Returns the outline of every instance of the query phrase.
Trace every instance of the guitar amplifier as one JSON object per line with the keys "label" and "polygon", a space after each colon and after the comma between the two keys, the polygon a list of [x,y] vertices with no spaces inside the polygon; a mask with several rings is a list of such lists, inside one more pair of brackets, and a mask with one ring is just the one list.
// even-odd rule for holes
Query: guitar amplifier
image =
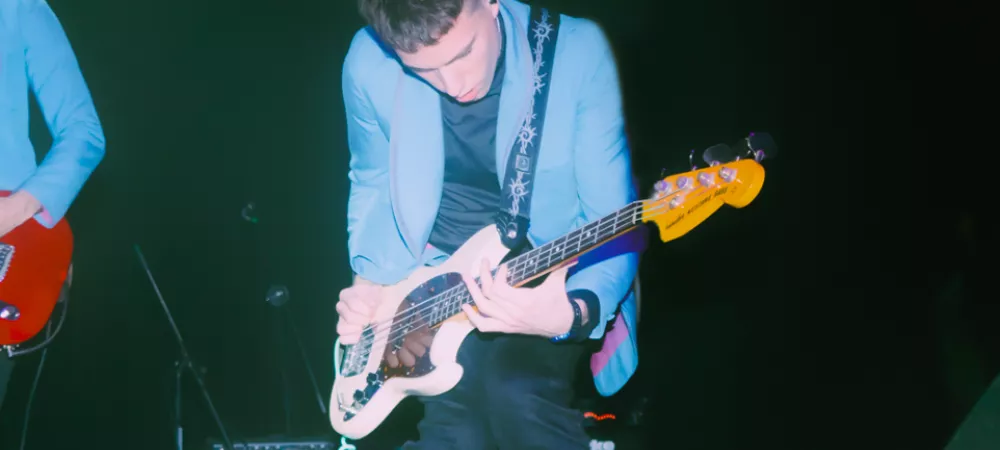
{"label": "guitar amplifier", "polygon": [[[237,441],[233,441],[234,450],[337,450],[338,446],[333,442],[326,439],[298,439],[277,438],[273,439],[258,439]],[[210,450],[224,450],[226,446],[222,443],[213,442]]]}

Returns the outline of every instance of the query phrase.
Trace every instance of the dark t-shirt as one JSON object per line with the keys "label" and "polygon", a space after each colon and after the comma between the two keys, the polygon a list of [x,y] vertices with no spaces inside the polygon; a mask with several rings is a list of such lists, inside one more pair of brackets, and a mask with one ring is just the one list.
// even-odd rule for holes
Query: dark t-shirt
{"label": "dark t-shirt", "polygon": [[[445,95],[441,95],[441,111],[443,122],[443,139],[445,155],[445,171],[442,196],[435,224],[429,238],[429,243],[450,255],[475,233],[494,222],[494,218],[499,206],[501,191],[497,178],[496,161],[496,139],[501,87],[503,82],[505,44],[502,45],[494,79],[485,97],[475,102],[462,104]],[[505,36],[501,19],[501,36]]]}

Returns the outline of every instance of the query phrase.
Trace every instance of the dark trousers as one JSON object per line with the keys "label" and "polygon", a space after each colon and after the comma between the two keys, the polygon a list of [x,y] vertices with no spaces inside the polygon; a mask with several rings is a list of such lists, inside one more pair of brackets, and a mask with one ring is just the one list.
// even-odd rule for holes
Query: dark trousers
{"label": "dark trousers", "polygon": [[0,410],[2,410],[7,386],[14,368],[14,360],[8,358],[5,352],[0,354]]}
{"label": "dark trousers", "polygon": [[563,450],[588,449],[590,438],[584,433],[582,413],[570,407],[574,394],[574,377],[578,370],[578,362],[585,348],[582,344],[552,343],[542,338],[516,335],[487,336],[474,331],[465,339],[458,353],[458,361],[465,369],[463,378],[453,389],[439,396],[421,399],[425,406],[424,418],[418,425],[421,440],[403,445],[403,450],[417,450],[556,449]]}

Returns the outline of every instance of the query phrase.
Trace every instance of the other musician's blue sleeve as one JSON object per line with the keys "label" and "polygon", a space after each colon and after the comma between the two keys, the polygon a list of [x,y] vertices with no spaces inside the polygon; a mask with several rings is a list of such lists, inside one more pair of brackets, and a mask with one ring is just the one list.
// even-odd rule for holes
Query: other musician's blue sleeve
{"label": "other musician's blue sleeve", "polygon": [[[582,52],[578,57],[593,61],[586,65],[577,116],[575,168],[579,197],[586,223],[595,221],[624,207],[636,199],[632,176],[631,158],[625,134],[624,120],[617,68],[611,48],[603,33],[597,25],[589,21],[578,30],[582,39],[590,44],[576,47]],[[638,268],[639,250],[627,250],[589,265],[596,254],[605,253],[604,248],[593,254],[580,258],[579,269],[567,279],[567,291],[584,289],[594,292],[601,304],[600,319],[590,337],[597,340],[603,336],[607,321],[613,318],[618,306],[630,289]]]}
{"label": "other musician's blue sleeve", "polygon": [[47,227],[53,227],[63,217],[89,177],[105,155],[105,138],[88,88],[82,75],[72,48],[57,17],[44,0],[21,0],[18,10],[19,27],[24,43],[28,79],[53,138],[52,146],[37,170],[19,189],[28,192],[41,203],[43,210],[34,218]]}

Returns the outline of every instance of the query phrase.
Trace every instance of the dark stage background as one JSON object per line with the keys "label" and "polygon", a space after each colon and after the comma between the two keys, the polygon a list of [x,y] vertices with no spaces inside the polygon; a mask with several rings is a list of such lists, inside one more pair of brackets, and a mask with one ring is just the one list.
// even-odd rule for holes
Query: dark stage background
{"label": "dark stage background", "polygon": [[[645,188],[662,172],[684,171],[688,149],[733,142],[751,131],[770,131],[781,147],[760,197],[744,210],[723,209],[687,237],[667,244],[654,243],[643,259],[642,353],[639,374],[621,395],[650,399],[643,434],[652,448],[741,449],[941,448],[971,402],[953,391],[948,380],[994,376],[989,333],[973,331],[979,364],[962,376],[949,371],[932,294],[958,266],[958,211],[972,211],[970,200],[932,201],[935,187],[964,181],[925,177],[923,167],[968,164],[961,156],[933,155],[929,111],[959,116],[956,99],[971,98],[985,57],[966,46],[978,32],[954,9],[897,8],[875,3],[744,1],[673,2],[540,1],[602,23],[617,51],[637,175]],[[336,294],[348,281],[345,224],[347,153],[339,71],[352,34],[362,25],[351,1],[200,1],[50,0],[75,47],[105,128],[108,154],[70,214],[78,239],[75,286],[66,328],[49,352],[31,418],[27,449],[172,449],[172,364],[178,354],[170,328],[131,246],[141,246],[197,362],[205,366],[209,390],[234,438],[286,433],[279,368],[283,354],[292,380],[291,435],[333,435],[314,398],[293,341],[276,341],[273,329],[280,316],[262,300],[269,284],[288,285],[294,316],[325,397],[329,395]],[[22,360],[4,405],[0,436],[6,448],[14,448],[38,355]],[[183,395],[186,441],[196,449],[217,432],[189,377]],[[419,409],[403,408],[368,448],[397,443],[414,434]],[[962,122],[971,140],[988,131],[983,117]],[[251,200],[258,206],[259,223],[246,223],[239,212]],[[995,318],[987,304],[963,309],[968,317]],[[32,133],[40,147],[49,143],[43,122],[35,120]]]}

